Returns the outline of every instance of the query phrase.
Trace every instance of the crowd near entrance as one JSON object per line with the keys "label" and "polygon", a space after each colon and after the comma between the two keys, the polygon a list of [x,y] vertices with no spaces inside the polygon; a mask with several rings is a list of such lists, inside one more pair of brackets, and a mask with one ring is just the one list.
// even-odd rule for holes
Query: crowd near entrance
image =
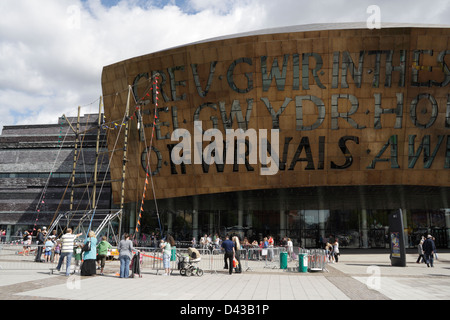
{"label": "crowd near entrance", "polygon": [[[389,229],[388,216],[391,210],[294,210],[284,211],[264,210],[242,211],[228,210],[206,211],[201,210],[196,213],[191,210],[166,211],[160,215],[163,229],[172,234],[179,241],[189,244],[194,240],[198,244],[205,234],[212,239],[223,238],[228,234],[235,234],[251,243],[255,241],[260,242],[266,237],[273,236],[276,245],[282,245],[289,237],[294,245],[304,248],[324,248],[326,243],[338,239],[342,248],[389,248]],[[403,210],[406,242],[407,248],[416,248],[422,237],[431,234],[435,237],[435,243],[438,248],[449,248],[449,224],[450,210]],[[148,214],[144,221],[140,239],[147,241],[160,232],[157,228],[157,221]]]}

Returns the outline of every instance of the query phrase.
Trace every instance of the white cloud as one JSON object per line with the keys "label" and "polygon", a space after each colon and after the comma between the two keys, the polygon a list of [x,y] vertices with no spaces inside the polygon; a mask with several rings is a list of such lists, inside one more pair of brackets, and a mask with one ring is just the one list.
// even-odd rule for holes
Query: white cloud
{"label": "white cloud", "polygon": [[[182,2],[171,0],[120,0],[115,6],[105,7],[100,0],[0,0],[0,126],[27,123],[54,123],[63,114],[75,114],[78,105],[89,105],[101,95],[101,74],[103,66],[126,59],[176,46],[223,35],[274,27],[313,23],[365,21],[367,17],[366,8],[373,3],[381,7],[382,21],[444,24],[449,22],[450,6],[448,0],[423,1],[353,0],[316,1],[290,0],[186,0]],[[82,109],[83,113],[96,112],[96,104],[92,110]]]}

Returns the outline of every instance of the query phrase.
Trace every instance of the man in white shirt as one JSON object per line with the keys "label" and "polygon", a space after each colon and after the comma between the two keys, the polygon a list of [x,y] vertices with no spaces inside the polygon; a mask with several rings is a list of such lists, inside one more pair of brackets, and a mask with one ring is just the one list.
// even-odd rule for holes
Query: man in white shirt
{"label": "man in white shirt", "polygon": [[74,246],[74,240],[79,236],[83,234],[81,233],[74,235],[72,233],[72,229],[68,228],[66,232],[61,238],[61,254],[59,260],[58,265],[56,269],[58,271],[60,271],[64,259],[66,256],[66,276],[70,276],[70,269]]}

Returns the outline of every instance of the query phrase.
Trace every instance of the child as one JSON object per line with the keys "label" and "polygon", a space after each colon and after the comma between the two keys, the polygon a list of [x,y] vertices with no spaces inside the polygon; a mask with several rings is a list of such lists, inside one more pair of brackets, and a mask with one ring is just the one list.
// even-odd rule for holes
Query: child
{"label": "child", "polygon": [[74,252],[73,252],[75,260],[75,267],[76,269],[79,268],[80,264],[80,262],[82,259],[82,246],[84,246],[80,243],[76,243],[74,247]]}
{"label": "child", "polygon": [[58,240],[57,239],[54,251],[54,254],[52,258],[52,262],[55,261],[59,261],[59,257],[61,252],[61,242],[62,241]]}
{"label": "child", "polygon": [[45,252],[44,254],[46,262],[50,262],[52,253],[53,246],[54,246],[53,242],[49,239],[47,239],[45,243]]}
{"label": "child", "polygon": [[108,252],[108,250],[112,248],[111,244],[105,240],[107,240],[107,237],[105,236],[104,235],[101,242],[97,245],[97,259],[98,267],[97,269],[101,268],[101,275],[103,275],[103,273]]}

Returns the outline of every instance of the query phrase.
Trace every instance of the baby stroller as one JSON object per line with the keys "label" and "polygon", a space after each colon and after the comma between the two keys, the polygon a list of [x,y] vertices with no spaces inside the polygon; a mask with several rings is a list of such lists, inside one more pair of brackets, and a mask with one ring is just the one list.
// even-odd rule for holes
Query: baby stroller
{"label": "baby stroller", "polygon": [[188,276],[188,277],[194,274],[198,276],[202,276],[204,272],[196,265],[201,261],[201,257],[199,251],[194,248],[189,248],[188,251],[189,256],[182,256],[179,254],[177,254],[179,260],[178,265],[178,269],[180,270],[180,274],[183,276]]}

